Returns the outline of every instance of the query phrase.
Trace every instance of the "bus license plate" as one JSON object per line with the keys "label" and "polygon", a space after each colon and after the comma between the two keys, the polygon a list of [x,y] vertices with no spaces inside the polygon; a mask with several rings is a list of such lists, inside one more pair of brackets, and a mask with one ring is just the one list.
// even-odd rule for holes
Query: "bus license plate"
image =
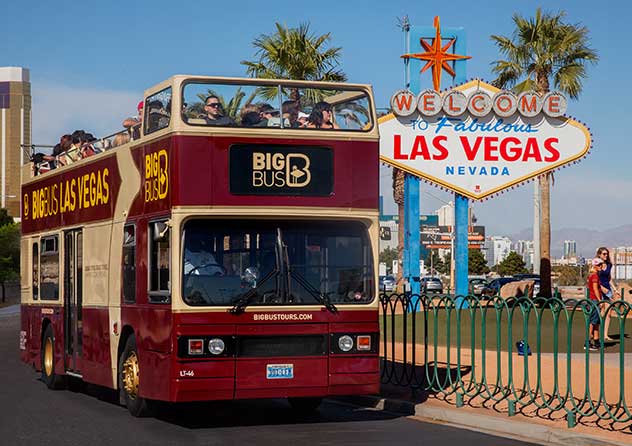
{"label": "bus license plate", "polygon": [[293,368],[293,364],[267,364],[267,379],[294,379]]}

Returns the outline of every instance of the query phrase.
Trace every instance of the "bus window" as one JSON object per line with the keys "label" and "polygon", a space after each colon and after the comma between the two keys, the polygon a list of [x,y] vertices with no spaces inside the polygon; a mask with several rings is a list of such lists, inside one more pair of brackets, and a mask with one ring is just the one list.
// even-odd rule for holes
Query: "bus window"
{"label": "bus window", "polygon": [[54,236],[46,237],[41,239],[40,281],[40,298],[43,300],[59,300],[59,261],[58,236]]}
{"label": "bus window", "polygon": [[135,253],[136,249],[135,236],[135,225],[131,224],[124,227],[123,249],[122,258],[122,283],[123,299],[125,303],[136,303],[136,270]]}
{"label": "bus window", "polygon": [[[291,122],[290,128],[301,128],[327,130],[365,131],[370,130],[372,124],[369,97],[363,90],[329,90],[313,88],[283,88],[282,101],[283,116]],[[329,115],[323,114],[324,110]]]}
{"label": "bus window", "polygon": [[[369,131],[372,127],[371,109],[368,95],[365,91],[351,87],[347,89],[328,89],[321,87],[301,87],[291,84],[260,82],[256,84],[237,83],[223,84],[202,81],[185,83],[183,90],[183,102],[187,105],[183,108],[182,116],[185,123],[198,126],[234,126],[238,127],[333,130],[354,131]],[[324,116],[322,110],[329,114]]]}
{"label": "bus window", "polygon": [[169,228],[166,221],[150,222],[149,239],[149,268],[150,278],[149,301],[155,303],[168,303],[170,299],[169,291],[170,287],[169,277],[170,273],[170,239]]}
{"label": "bus window", "polygon": [[39,242],[35,242],[37,243],[33,243],[32,250],[32,287],[33,299],[37,301],[39,294],[39,285],[38,287],[39,279]]}
{"label": "bus window", "polygon": [[172,89],[169,87],[147,98],[145,104],[144,111],[145,135],[160,130],[169,126],[171,114],[172,94]]}

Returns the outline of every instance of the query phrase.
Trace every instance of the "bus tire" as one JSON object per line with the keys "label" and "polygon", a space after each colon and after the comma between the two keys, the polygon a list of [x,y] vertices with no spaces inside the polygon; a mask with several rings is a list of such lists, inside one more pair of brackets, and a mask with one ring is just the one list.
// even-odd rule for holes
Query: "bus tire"
{"label": "bus tire", "polygon": [[55,362],[55,354],[54,350],[55,340],[52,325],[48,324],[45,329],[40,352],[41,360],[41,378],[48,388],[55,390],[62,389],[65,387],[66,381],[65,376],[57,375],[54,370]]}
{"label": "bus tire", "polygon": [[322,398],[318,397],[303,397],[299,398],[295,397],[289,397],[288,401],[293,410],[301,414],[308,414],[312,413],[317,410],[322,402]]}
{"label": "bus tire", "polygon": [[146,417],[152,415],[152,406],[150,401],[139,396],[138,392],[139,388],[140,366],[137,347],[134,335],[130,335],[127,340],[123,351],[119,359],[118,375],[120,398],[124,403],[131,415],[135,417]]}

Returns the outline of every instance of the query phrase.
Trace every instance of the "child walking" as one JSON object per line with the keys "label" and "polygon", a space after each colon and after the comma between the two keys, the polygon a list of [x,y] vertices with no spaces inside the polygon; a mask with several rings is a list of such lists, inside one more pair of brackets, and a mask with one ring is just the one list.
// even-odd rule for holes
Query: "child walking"
{"label": "child walking", "polygon": [[603,260],[599,258],[594,258],[591,263],[591,267],[587,285],[589,292],[589,298],[595,305],[591,312],[589,320],[590,326],[590,339],[587,343],[586,347],[591,351],[599,351],[600,347],[599,337],[600,319],[599,302],[602,300],[602,296],[600,286],[599,273],[603,268],[604,264]]}

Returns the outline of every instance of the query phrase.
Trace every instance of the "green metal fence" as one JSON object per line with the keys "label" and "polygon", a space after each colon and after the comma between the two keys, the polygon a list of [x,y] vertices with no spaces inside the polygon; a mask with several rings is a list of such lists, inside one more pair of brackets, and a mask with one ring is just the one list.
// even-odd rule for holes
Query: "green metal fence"
{"label": "green metal fence", "polygon": [[[487,301],[471,295],[457,299],[448,295],[432,295],[382,294],[381,299],[381,325],[382,383],[410,387],[416,392],[423,392],[459,406],[465,404],[492,408],[512,416],[518,412],[556,419],[564,416],[570,428],[578,422],[610,422],[610,427],[632,422],[629,401],[632,397],[632,339],[632,306],[624,301],[596,302],[585,299],[578,300],[513,298],[509,299],[493,298]],[[597,349],[589,349],[590,319],[592,311],[599,311],[599,344]],[[607,315],[611,317],[609,331],[612,341],[604,341],[604,323]]]}

